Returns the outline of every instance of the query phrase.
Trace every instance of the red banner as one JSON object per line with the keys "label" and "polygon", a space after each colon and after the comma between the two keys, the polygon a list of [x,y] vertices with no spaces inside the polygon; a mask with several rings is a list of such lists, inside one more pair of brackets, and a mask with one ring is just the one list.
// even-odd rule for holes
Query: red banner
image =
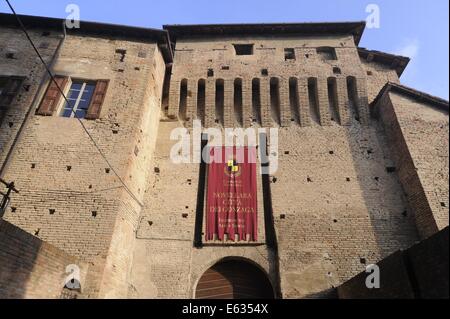
{"label": "red banner", "polygon": [[238,239],[246,241],[248,237],[252,241],[257,241],[257,205],[256,162],[256,147],[214,147],[210,149],[210,156],[211,160],[209,165],[208,176],[206,218],[206,240],[213,240],[216,234],[218,240],[224,240],[225,234],[228,234],[228,239],[234,241],[237,233]]}

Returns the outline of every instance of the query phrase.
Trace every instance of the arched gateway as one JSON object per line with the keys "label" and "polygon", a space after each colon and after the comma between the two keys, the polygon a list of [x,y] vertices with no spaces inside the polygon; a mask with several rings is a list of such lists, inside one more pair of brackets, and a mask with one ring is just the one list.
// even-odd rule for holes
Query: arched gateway
{"label": "arched gateway", "polygon": [[258,298],[269,299],[275,298],[272,286],[266,274],[256,266],[246,261],[245,260],[225,260],[217,263],[206,271],[200,279],[197,285],[195,295],[195,299],[254,299]]}

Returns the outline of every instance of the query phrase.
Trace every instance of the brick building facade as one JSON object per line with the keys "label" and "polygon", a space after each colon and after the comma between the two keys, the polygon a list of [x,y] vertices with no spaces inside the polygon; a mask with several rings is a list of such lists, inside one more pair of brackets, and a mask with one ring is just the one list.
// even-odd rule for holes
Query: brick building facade
{"label": "brick building facade", "polygon": [[[69,100],[67,104],[11,15],[0,14],[0,178],[14,182],[20,193],[12,195],[0,226],[0,243],[33,242],[25,254],[22,245],[0,245],[0,297],[64,297],[64,284],[46,289],[36,284],[47,266],[53,283],[66,277],[64,264],[75,263],[81,268],[81,287],[76,296],[83,298],[189,298],[220,295],[220,289],[202,281],[209,270],[230,277],[225,269],[252,268],[266,279],[274,298],[330,297],[335,287],[364,270],[366,264],[375,263],[398,250],[405,249],[448,226],[448,102],[401,85],[399,78],[410,59],[358,47],[365,23],[327,23],[164,26],[161,30],[83,22],[80,29],[64,30],[60,19],[21,16],[32,39]],[[174,164],[170,157],[172,129],[184,126],[191,134],[194,119],[200,120],[204,129],[215,127],[278,127],[278,170],[270,176],[257,176],[259,241],[241,243],[204,241],[203,197],[206,180],[201,164]],[[20,274],[24,280],[9,279]]]}

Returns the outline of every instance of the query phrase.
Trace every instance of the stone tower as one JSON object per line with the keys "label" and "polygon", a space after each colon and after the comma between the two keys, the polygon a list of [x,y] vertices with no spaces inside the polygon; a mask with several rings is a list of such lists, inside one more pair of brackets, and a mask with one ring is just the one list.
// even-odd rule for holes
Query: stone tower
{"label": "stone tower", "polygon": [[[335,287],[393,252],[404,249],[448,226],[448,102],[401,85],[399,79],[410,59],[358,47],[364,28],[364,22],[324,23],[208,25],[169,25],[160,30],[84,22],[79,29],[62,31],[59,19],[22,16],[25,25],[70,102],[66,102],[10,15],[2,14],[0,39],[0,149],[1,179],[14,182],[19,193],[13,194],[0,222],[0,253],[0,287],[0,297],[61,297],[68,290],[62,285],[67,265],[77,265],[81,284],[75,295],[85,298],[184,298],[229,296],[227,291],[205,279],[209,276],[230,282],[240,275],[250,277],[261,286],[248,282],[240,293],[252,296],[265,289],[275,298],[332,297]],[[278,168],[272,175],[257,175],[258,240],[253,242],[205,242],[204,195],[208,180],[204,163],[174,163],[170,156],[173,129],[184,128],[194,137],[193,120],[199,120],[203,128],[276,128],[278,133]],[[44,289],[40,283],[43,277],[49,283]]]}

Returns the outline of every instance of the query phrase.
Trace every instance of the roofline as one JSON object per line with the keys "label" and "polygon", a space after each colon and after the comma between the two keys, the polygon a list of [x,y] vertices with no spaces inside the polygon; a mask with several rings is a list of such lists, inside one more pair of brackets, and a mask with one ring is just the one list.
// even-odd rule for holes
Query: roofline
{"label": "roofline", "polygon": [[319,22],[297,23],[265,23],[259,24],[255,23],[245,24],[204,24],[182,25],[178,24],[168,25],[163,25],[163,29],[168,30],[174,40],[178,37],[200,36],[211,35],[219,36],[228,35],[240,35],[271,34],[353,34],[356,45],[358,45],[360,41],[365,28],[365,21],[357,21],[355,22]]}
{"label": "roofline", "polygon": [[370,105],[372,109],[375,109],[378,103],[384,95],[392,91],[403,94],[422,102],[426,102],[435,106],[440,109],[444,111],[449,112],[449,102],[443,99],[417,90],[403,85],[391,82],[388,82],[382,89],[377,96]]}
{"label": "roofline", "polygon": [[369,49],[359,47],[358,52],[360,57],[367,60],[369,62],[376,62],[387,65],[391,68],[396,70],[398,76],[400,77],[406,68],[410,61],[410,58],[408,57],[397,55],[375,50],[367,50]]}
{"label": "roofline", "polygon": [[[145,40],[151,40],[156,42],[160,48],[166,62],[169,63],[173,62],[173,53],[170,43],[170,39],[168,31],[160,29],[146,28],[115,24],[86,21],[81,20],[80,23],[80,28],[66,29],[66,32],[70,34],[77,34],[75,33],[101,35],[111,37],[124,37]],[[42,29],[54,29],[62,31],[66,19],[37,16],[23,15],[17,15],[27,29],[37,28]],[[8,26],[17,28],[18,26],[16,19],[13,14],[5,13],[0,13],[0,26]]]}

